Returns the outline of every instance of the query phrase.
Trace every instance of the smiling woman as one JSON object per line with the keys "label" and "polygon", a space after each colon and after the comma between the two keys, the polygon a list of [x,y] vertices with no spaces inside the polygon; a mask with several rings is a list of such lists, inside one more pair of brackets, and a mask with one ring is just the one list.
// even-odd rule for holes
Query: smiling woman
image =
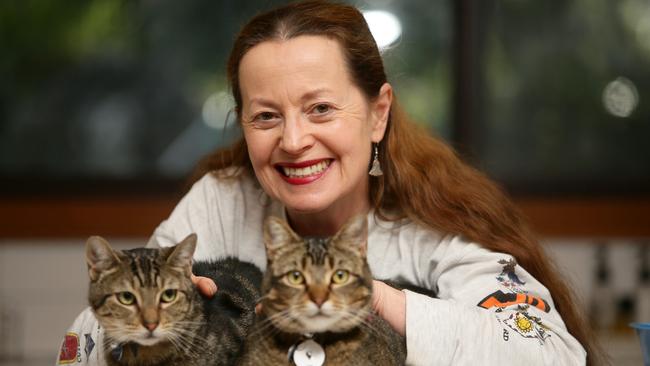
{"label": "smiling woman", "polygon": [[335,231],[352,215],[365,212],[369,209],[367,169],[371,155],[371,143],[379,143],[384,135],[392,98],[392,90],[389,84],[385,84],[376,98],[370,101],[348,76],[344,56],[339,42],[318,36],[300,36],[282,41],[265,42],[252,48],[241,60],[239,74],[242,104],[240,114],[250,159],[258,181],[270,197],[284,203],[295,228],[307,235],[328,235]]}
{"label": "smiling woman", "polygon": [[[267,216],[284,217],[298,236],[333,236],[349,218],[359,214],[368,224],[367,259],[374,278],[398,280],[437,292],[436,300],[407,290],[398,291],[377,280],[372,286],[372,309],[398,333],[405,336],[408,352],[406,364],[422,365],[439,364],[598,364],[599,352],[576,308],[569,292],[516,208],[488,178],[460,160],[451,148],[412,123],[400,107],[385,74],[380,52],[362,14],[352,6],[316,0],[288,4],[252,18],[243,28],[234,42],[228,64],[228,75],[238,119],[243,129],[243,138],[230,148],[217,151],[202,166],[201,176],[168,219],[159,225],[149,243],[150,247],[170,247],[193,231],[198,237],[195,259],[233,256],[253,262],[263,269],[267,263],[261,229]],[[319,298],[316,305],[326,307],[330,298]],[[534,299],[545,306],[532,306],[528,299]],[[379,163],[383,174],[372,168]]]}

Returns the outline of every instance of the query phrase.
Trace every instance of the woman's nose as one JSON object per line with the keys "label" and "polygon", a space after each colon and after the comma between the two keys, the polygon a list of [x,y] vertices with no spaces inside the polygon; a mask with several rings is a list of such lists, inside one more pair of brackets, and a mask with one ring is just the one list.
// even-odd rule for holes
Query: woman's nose
{"label": "woman's nose", "polygon": [[283,127],[282,135],[280,144],[280,148],[289,154],[294,155],[298,155],[307,150],[314,144],[314,138],[310,129],[309,122],[304,120],[303,116],[299,115],[290,118],[286,118]]}

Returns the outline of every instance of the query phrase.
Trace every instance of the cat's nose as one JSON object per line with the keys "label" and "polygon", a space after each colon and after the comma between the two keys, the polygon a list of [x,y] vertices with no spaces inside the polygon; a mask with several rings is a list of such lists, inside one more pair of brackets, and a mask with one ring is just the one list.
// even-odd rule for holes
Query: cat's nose
{"label": "cat's nose", "polygon": [[314,295],[310,296],[311,301],[314,303],[320,308],[325,301],[327,301],[327,297],[325,296],[312,296]]}
{"label": "cat's nose", "polygon": [[320,308],[323,303],[327,301],[329,295],[327,287],[323,286],[315,285],[308,288],[308,295],[311,301],[315,304]]}
{"label": "cat's nose", "polygon": [[152,322],[148,323],[144,323],[144,325],[148,330],[152,332],[157,328],[158,324],[157,322]]}

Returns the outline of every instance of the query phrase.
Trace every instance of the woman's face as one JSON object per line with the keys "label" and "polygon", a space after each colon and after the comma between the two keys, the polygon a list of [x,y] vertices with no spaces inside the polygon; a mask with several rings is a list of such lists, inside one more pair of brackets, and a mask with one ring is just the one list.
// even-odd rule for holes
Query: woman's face
{"label": "woman's face", "polygon": [[368,169],[372,142],[379,142],[384,134],[392,97],[391,87],[386,83],[381,89],[380,96],[371,102],[351,80],[340,46],[337,41],[321,36],[300,36],[284,41],[266,41],[247,51],[240,64],[239,77],[242,100],[241,120],[251,162],[258,180],[267,194],[285,204],[289,214],[339,215],[345,219],[368,208]]}

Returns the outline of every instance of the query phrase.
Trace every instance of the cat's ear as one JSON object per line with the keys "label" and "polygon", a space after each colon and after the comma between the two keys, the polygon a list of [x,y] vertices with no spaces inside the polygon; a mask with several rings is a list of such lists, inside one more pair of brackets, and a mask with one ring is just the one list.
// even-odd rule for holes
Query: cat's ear
{"label": "cat's ear", "polygon": [[298,237],[289,226],[287,222],[284,220],[271,216],[265,220],[263,233],[265,246],[267,251],[267,257],[272,258],[279,247],[291,242],[297,241]]}
{"label": "cat's ear", "polygon": [[88,268],[89,278],[93,281],[97,280],[102,272],[106,271],[116,266],[120,261],[118,254],[114,251],[106,240],[98,236],[91,236],[86,243],[86,260]]}
{"label": "cat's ear", "polygon": [[340,244],[348,248],[357,248],[362,256],[365,257],[367,252],[367,245],[368,227],[366,215],[356,215],[346,222],[336,235],[332,239],[332,243]]}
{"label": "cat's ear", "polygon": [[193,233],[189,235],[182,241],[174,247],[169,249],[172,249],[169,254],[166,261],[168,265],[173,267],[182,269],[184,271],[186,270],[191,271],[192,260],[195,250],[197,243],[197,235]]}

